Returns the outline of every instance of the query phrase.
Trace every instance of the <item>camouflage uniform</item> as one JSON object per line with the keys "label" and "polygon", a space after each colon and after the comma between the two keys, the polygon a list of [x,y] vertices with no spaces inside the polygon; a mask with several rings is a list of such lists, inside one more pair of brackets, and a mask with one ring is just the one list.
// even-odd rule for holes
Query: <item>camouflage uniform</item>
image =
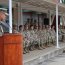
{"label": "camouflage uniform", "polygon": [[51,38],[53,44],[56,40],[56,34],[54,29],[52,27],[51,32]]}
{"label": "camouflage uniform", "polygon": [[37,48],[39,49],[40,40],[39,35],[38,25],[37,28],[35,31],[35,37],[36,35],[35,41],[38,46]]}
{"label": "camouflage uniform", "polygon": [[46,29],[43,30],[42,28],[39,32],[40,34],[40,43],[41,49],[45,49],[44,44],[45,46],[46,40]]}
{"label": "camouflage uniform", "polygon": [[[35,48],[36,41],[37,35],[35,33],[34,29],[31,29],[30,32],[30,44],[31,48],[29,49],[34,50]],[[33,26],[32,25],[32,27],[33,27]]]}
{"label": "camouflage uniform", "polygon": [[42,31],[42,36],[43,34],[42,38],[42,42],[45,47],[46,41],[46,31],[45,27]]}
{"label": "camouflage uniform", "polygon": [[63,25],[61,30],[62,34],[62,41],[64,41],[65,37],[65,30]]}
{"label": "camouflage uniform", "polygon": [[52,38],[51,33],[51,29],[49,29],[49,46],[51,44],[52,40],[51,41]]}
{"label": "camouflage uniform", "polygon": [[42,31],[42,27],[41,26],[43,25],[40,25],[38,34],[39,44],[38,43],[40,51],[42,48],[43,50],[43,44],[42,39],[43,35]]}
{"label": "camouflage uniform", "polygon": [[13,33],[19,33],[19,31],[17,29],[17,25],[13,25]]}
{"label": "camouflage uniform", "polygon": [[38,30],[34,30],[34,41],[35,45],[38,44],[39,40],[38,42]]}
{"label": "camouflage uniform", "polygon": [[49,41],[49,30],[47,26],[46,31],[46,44],[48,47]]}
{"label": "camouflage uniform", "polygon": [[27,52],[29,52],[29,48],[30,42],[30,34],[29,30],[25,30],[24,32],[25,36],[25,47],[27,48]]}
{"label": "camouflage uniform", "polygon": [[65,26],[63,30],[64,32],[64,41],[65,39]]}
{"label": "camouflage uniform", "polygon": [[14,33],[20,33],[18,31],[14,29],[13,32]]}
{"label": "camouflage uniform", "polygon": [[61,41],[62,37],[62,32],[60,28],[58,30],[59,37],[59,41]]}
{"label": "camouflage uniform", "polygon": [[26,36],[25,38],[25,33],[23,25],[20,25],[19,27],[19,31],[23,37],[23,49],[24,51],[23,52],[24,54],[27,53],[26,44],[25,40]]}
{"label": "camouflage uniform", "polygon": [[50,34],[51,30],[49,26],[50,25],[47,25],[46,28],[46,40],[47,46],[49,46],[51,41],[51,32]]}
{"label": "camouflage uniform", "polygon": [[26,44],[25,39],[25,35],[24,31],[18,31],[22,34],[23,38],[23,49],[24,49],[23,53],[25,54],[27,52],[26,49]]}

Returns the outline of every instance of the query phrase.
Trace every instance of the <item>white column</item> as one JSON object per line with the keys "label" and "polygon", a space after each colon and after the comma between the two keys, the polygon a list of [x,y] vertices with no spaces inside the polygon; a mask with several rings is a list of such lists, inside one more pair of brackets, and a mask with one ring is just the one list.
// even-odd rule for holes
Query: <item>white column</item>
{"label": "white column", "polygon": [[64,27],[65,23],[64,24],[65,20],[64,16],[62,16],[62,17],[62,24]]}
{"label": "white column", "polygon": [[62,3],[62,0],[60,0],[60,3]]}
{"label": "white column", "polygon": [[53,13],[51,21],[53,24],[53,22],[55,15]]}
{"label": "white column", "polygon": [[59,48],[59,44],[58,35],[58,4],[56,4],[56,41],[57,45],[56,43],[57,48]]}
{"label": "white column", "polygon": [[9,33],[12,33],[12,0],[9,0],[9,25],[10,25],[9,29]]}
{"label": "white column", "polygon": [[49,25],[52,25],[52,22],[51,19],[52,21],[51,16],[51,10],[49,13]]}
{"label": "white column", "polygon": [[[18,9],[17,14],[17,26],[19,27],[19,22],[21,22],[20,17],[21,13],[20,15],[20,3],[18,1],[17,6],[18,4],[17,11]],[[19,29],[20,28],[18,28],[18,29]]]}
{"label": "white column", "polygon": [[23,10],[21,6],[21,23],[19,23],[23,25],[24,24],[23,19]]}
{"label": "white column", "polygon": [[65,27],[65,15],[63,18],[64,25]]}
{"label": "white column", "polygon": [[23,15],[22,10],[21,3],[18,3],[19,7],[18,5],[18,26],[21,25],[23,25]]}

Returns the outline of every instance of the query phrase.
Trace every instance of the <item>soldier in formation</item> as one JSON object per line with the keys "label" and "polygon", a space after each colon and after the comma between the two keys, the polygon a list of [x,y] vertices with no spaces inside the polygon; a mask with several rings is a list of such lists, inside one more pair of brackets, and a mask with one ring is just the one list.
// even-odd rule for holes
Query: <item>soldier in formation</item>
{"label": "soldier in formation", "polygon": [[61,26],[61,29],[62,37],[61,41],[64,42],[65,36],[65,27],[63,26]]}
{"label": "soldier in formation", "polygon": [[19,32],[22,34],[23,38],[23,51],[24,49],[23,53],[26,54],[27,52],[26,44],[25,39],[26,38],[25,35],[24,29],[24,25],[20,25],[19,28]]}
{"label": "soldier in formation", "polygon": [[13,25],[13,29],[12,33],[19,33],[17,25]]}
{"label": "soldier in formation", "polygon": [[29,26],[27,25],[25,25],[24,33],[25,35],[25,48],[27,53],[29,53],[30,43],[30,35]]}
{"label": "soldier in formation", "polygon": [[59,24],[58,29],[59,41],[62,41],[62,28]]}
{"label": "soldier in formation", "polygon": [[40,47],[40,43],[39,32],[39,28],[38,24],[36,24],[36,28],[34,29],[35,35],[35,40],[36,48],[40,50],[41,48]]}
{"label": "soldier in formation", "polygon": [[[53,26],[51,29],[49,25],[44,26],[46,25],[39,24],[41,25],[36,25],[36,27],[35,29],[33,25],[30,26],[30,29],[28,24],[24,26],[22,25],[19,26],[19,32],[23,35],[24,39],[23,45],[24,53],[30,53],[28,52],[32,51],[36,49],[41,50],[47,48],[45,47],[49,47],[49,43],[50,45],[53,40],[54,43],[55,39],[55,31]],[[51,40],[51,41],[50,42],[50,40]]]}
{"label": "soldier in formation", "polygon": [[51,42],[54,46],[55,44],[56,38],[56,34],[54,28],[54,26],[52,26],[51,31]]}
{"label": "soldier in formation", "polygon": [[46,25],[46,46],[48,47],[49,46],[50,36],[50,32],[49,25]]}
{"label": "soldier in formation", "polygon": [[45,25],[42,25],[42,39],[43,47],[46,47],[46,30]]}

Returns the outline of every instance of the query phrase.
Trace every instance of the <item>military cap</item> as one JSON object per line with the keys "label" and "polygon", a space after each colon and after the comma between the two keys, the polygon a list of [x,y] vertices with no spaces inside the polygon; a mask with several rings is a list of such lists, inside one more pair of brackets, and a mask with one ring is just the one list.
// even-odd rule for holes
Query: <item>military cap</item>
{"label": "military cap", "polygon": [[0,8],[0,12],[2,12],[7,16],[8,16],[7,9],[5,8]]}

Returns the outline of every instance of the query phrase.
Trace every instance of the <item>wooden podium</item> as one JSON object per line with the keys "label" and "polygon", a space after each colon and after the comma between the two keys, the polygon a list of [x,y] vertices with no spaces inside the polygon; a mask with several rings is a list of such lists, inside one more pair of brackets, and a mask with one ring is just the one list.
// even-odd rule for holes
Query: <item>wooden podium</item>
{"label": "wooden podium", "polygon": [[23,43],[23,39],[22,35],[18,34],[5,34],[2,36],[0,36],[0,65],[23,65],[23,46],[22,41]]}

